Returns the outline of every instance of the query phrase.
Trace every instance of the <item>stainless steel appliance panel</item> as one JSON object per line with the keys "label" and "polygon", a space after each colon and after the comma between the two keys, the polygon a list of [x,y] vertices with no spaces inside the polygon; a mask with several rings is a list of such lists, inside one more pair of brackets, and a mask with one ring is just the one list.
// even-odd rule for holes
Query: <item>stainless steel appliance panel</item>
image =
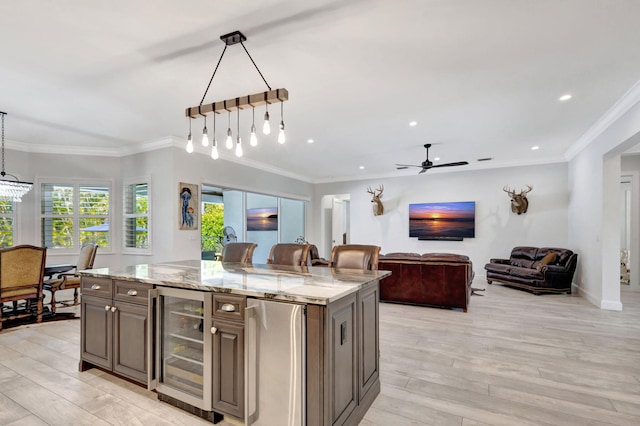
{"label": "stainless steel appliance panel", "polygon": [[305,318],[305,305],[253,299],[247,299],[245,339],[245,424],[260,426],[274,425],[289,426],[305,425],[305,359],[306,336],[304,324]]}

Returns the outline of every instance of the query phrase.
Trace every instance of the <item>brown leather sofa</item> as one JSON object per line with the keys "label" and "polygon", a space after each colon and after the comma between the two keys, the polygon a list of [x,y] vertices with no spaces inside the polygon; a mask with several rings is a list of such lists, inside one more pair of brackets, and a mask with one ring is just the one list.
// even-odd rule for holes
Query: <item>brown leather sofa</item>
{"label": "brown leather sofa", "polygon": [[572,279],[576,268],[578,255],[570,250],[562,248],[519,246],[513,249],[509,259],[492,259],[485,266],[487,282],[491,284],[495,281],[508,285],[528,290],[537,295],[541,293],[571,293]]}
{"label": "brown leather sofa", "polygon": [[471,293],[471,284],[474,276],[472,263],[467,256],[445,253],[429,253],[420,255],[416,253],[391,253],[380,256],[378,266],[380,270],[392,271],[391,276],[382,279],[380,283],[380,300],[386,302],[463,309],[466,313]]}

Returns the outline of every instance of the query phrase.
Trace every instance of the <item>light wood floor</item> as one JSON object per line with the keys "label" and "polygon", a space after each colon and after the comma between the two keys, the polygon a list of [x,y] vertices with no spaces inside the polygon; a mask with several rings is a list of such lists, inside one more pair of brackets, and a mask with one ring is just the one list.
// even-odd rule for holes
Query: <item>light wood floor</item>
{"label": "light wood floor", "polygon": [[[640,425],[640,292],[631,292],[623,286],[623,312],[601,311],[580,297],[564,295],[536,296],[495,284],[488,287],[485,297],[473,296],[468,313],[430,308],[381,304],[381,392],[361,425],[457,425],[470,426],[493,425]],[[79,349],[79,320],[25,326],[0,332],[0,425],[184,425],[211,424],[156,400],[155,394],[95,369],[82,373],[77,372]],[[474,286],[482,287],[484,283],[475,281]]]}

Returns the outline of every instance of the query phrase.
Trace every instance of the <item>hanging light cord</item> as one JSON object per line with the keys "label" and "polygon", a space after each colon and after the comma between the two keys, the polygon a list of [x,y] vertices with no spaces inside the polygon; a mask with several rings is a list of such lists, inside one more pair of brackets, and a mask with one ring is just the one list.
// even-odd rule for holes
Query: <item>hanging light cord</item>
{"label": "hanging light cord", "polygon": [[1,131],[1,142],[2,146],[1,148],[2,166],[2,170],[0,174],[3,178],[6,175],[5,170],[5,125],[4,127],[6,113],[0,111],[1,116],[2,114],[1,122],[2,120]]}
{"label": "hanging light cord", "polygon": [[269,90],[272,90],[270,86],[267,82],[263,75],[259,69],[257,65],[253,59],[244,45],[242,41],[240,43],[250,59],[254,66],[265,83]]}
{"label": "hanging light cord", "polygon": [[209,82],[200,103],[200,107],[202,105],[210,87],[212,83],[214,77],[225,53],[227,48],[227,47],[226,43],[225,46],[216,66]]}
{"label": "hanging light cord", "polygon": [[[199,106],[202,106],[217,70],[225,53],[228,46],[226,43],[225,46],[216,66],[204,93]],[[240,43],[259,74],[262,79],[269,90],[272,90],[271,87],[266,80],[262,73],[241,40]]]}

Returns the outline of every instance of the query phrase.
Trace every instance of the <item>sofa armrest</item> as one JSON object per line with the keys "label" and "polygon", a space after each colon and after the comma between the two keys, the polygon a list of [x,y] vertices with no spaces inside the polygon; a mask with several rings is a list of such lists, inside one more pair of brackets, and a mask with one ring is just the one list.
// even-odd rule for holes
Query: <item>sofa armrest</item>
{"label": "sofa armrest", "polygon": [[490,263],[503,264],[510,264],[510,260],[509,259],[505,259],[494,258],[490,259]]}

